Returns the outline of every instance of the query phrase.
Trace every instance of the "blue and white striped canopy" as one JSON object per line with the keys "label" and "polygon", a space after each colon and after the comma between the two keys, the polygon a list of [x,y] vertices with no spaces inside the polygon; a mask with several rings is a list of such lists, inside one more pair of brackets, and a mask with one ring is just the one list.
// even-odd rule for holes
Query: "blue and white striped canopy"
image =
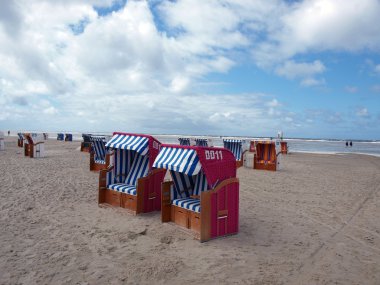
{"label": "blue and white striped canopy", "polygon": [[201,138],[197,138],[195,139],[196,143],[196,146],[203,146],[207,147],[208,145],[208,140],[206,139]]}
{"label": "blue and white striped canopy", "polygon": [[148,153],[149,147],[149,141],[147,137],[135,136],[131,135],[115,134],[111,139],[111,140],[106,143],[106,147],[109,148],[119,149],[130,150],[136,151],[142,155],[146,155]]}
{"label": "blue and white striped canopy", "polygon": [[191,145],[190,140],[190,138],[185,138],[179,137],[181,138],[178,138],[180,145],[189,146]]}
{"label": "blue and white striped canopy", "polygon": [[241,160],[242,150],[242,140],[226,139],[223,140],[224,146],[224,148],[228,149],[233,153],[236,160],[239,161]]}
{"label": "blue and white striped canopy", "polygon": [[194,149],[180,148],[167,147],[163,147],[160,151],[153,164],[153,167],[166,169],[174,171],[183,173],[187,175],[194,175],[198,174],[201,168],[201,163],[200,165],[199,159],[195,150]]}

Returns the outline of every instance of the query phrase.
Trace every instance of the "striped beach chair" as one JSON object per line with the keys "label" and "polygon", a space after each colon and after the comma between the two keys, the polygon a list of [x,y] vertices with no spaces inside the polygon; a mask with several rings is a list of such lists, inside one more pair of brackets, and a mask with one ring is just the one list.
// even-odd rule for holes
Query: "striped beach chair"
{"label": "striped beach chair", "polygon": [[196,138],[195,140],[195,144],[196,146],[200,146],[207,147],[208,145],[208,139],[202,138]]}
{"label": "striped beach chair", "polygon": [[281,152],[280,145],[279,141],[255,141],[255,146],[256,152],[254,160],[254,169],[268,170],[275,171],[280,169]]}
{"label": "striped beach chair", "polygon": [[233,153],[236,160],[236,167],[238,168],[242,166],[243,164],[243,141],[241,140],[229,139],[225,139],[223,140],[224,148],[225,148],[229,150]]}
{"label": "striped beach chair", "polygon": [[18,147],[23,147],[24,142],[24,138],[22,134],[23,133],[17,133],[18,137]]}
{"label": "striped beach chair", "polygon": [[91,145],[90,156],[90,171],[98,171],[102,169],[106,169],[108,167],[109,163],[109,155],[107,155],[106,144],[106,138],[103,136],[90,136]]}
{"label": "striped beach chair", "polygon": [[64,134],[62,133],[58,133],[57,136],[57,140],[62,141],[64,141]]}
{"label": "striped beach chair", "polygon": [[81,142],[81,146],[80,151],[83,152],[90,152],[91,148],[91,134],[82,134],[82,137],[83,141]]}
{"label": "striped beach chair", "polygon": [[160,152],[154,162],[153,167],[157,169],[164,169],[170,173],[171,181],[162,182],[161,215],[162,222],[173,222],[182,227],[189,229],[201,242],[218,237],[237,233],[239,226],[239,182],[236,176],[236,164],[234,156],[229,150],[222,148],[215,148],[195,146],[186,146],[162,145]]}
{"label": "striped beach chair", "polygon": [[148,135],[121,133],[115,132],[111,140],[106,143],[106,147],[111,150],[110,154],[110,166],[106,169],[100,171],[99,182],[99,204],[107,204],[128,209],[135,214],[160,210],[161,208],[161,182],[164,180],[165,170],[153,170],[152,165],[159,151],[161,143],[153,137]]}
{"label": "striped beach chair", "polygon": [[5,149],[5,144],[4,139],[5,137],[3,132],[1,130],[0,133],[0,151],[6,150]]}
{"label": "striped beach chair", "polygon": [[72,134],[70,134],[66,133],[65,135],[65,139],[63,140],[68,141],[72,141],[73,139]]}
{"label": "striped beach chair", "polygon": [[181,137],[179,138],[178,138],[180,145],[186,146],[190,146],[191,144],[191,139],[189,138],[185,138]]}

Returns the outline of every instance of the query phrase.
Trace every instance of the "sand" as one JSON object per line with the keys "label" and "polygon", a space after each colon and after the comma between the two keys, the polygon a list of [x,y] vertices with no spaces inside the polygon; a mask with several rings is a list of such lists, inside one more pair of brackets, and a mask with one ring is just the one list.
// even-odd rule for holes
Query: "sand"
{"label": "sand", "polygon": [[98,173],[89,172],[89,154],[79,152],[79,142],[66,142],[48,141],[45,145],[47,158],[31,159],[23,156],[22,149],[17,147],[16,138],[6,138],[6,151],[0,152],[0,284],[380,284],[380,158],[360,155],[337,155],[291,154],[283,158],[283,171],[270,172],[240,168],[237,173],[240,180],[240,234],[233,236],[201,243],[171,224],[161,224],[159,213],[151,213],[138,216],[133,216],[120,209],[98,207],[97,200]]}

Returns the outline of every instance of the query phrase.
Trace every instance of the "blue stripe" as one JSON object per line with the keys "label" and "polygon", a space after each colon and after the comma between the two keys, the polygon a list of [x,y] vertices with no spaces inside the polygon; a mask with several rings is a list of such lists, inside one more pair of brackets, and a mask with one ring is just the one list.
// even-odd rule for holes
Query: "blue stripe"
{"label": "blue stripe", "polygon": [[153,165],[153,167],[166,169],[181,172],[190,176],[194,175],[198,173],[201,167],[198,157],[195,150],[191,149],[178,148],[168,147],[163,147],[160,151]]}

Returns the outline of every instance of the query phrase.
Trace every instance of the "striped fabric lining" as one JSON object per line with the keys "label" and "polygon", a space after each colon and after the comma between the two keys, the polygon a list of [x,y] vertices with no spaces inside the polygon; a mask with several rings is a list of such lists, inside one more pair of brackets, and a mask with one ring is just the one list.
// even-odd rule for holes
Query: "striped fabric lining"
{"label": "striped fabric lining", "polygon": [[202,172],[204,171],[200,171],[198,175],[196,176],[195,180],[195,184],[194,188],[193,195],[197,195],[198,196],[202,194],[200,193],[208,190],[207,180],[205,174]]}
{"label": "striped fabric lining", "polygon": [[172,204],[189,210],[200,213],[201,208],[199,199],[187,198],[182,198],[180,199],[176,199],[172,201]]}
{"label": "striped fabric lining", "polygon": [[124,183],[125,180],[131,168],[132,163],[136,154],[136,152],[127,150],[116,149],[110,164],[114,166],[114,167],[113,171],[110,171],[107,176],[107,185],[113,184],[116,183]]}
{"label": "striped fabric lining", "polygon": [[225,148],[229,150],[233,153],[236,160],[239,161],[241,160],[242,150],[242,141],[240,140],[225,139],[224,141],[223,139],[224,147]]}
{"label": "striped fabric lining", "polygon": [[136,153],[133,163],[127,177],[125,181],[125,183],[129,185],[133,185],[137,186],[137,180],[142,177],[144,177],[148,174],[149,166],[149,157],[146,155],[140,155]]}
{"label": "striped fabric lining", "polygon": [[171,199],[183,198],[190,197],[192,194],[192,188],[193,190],[195,184],[194,181],[193,177],[179,172],[171,171],[170,172],[174,185],[173,189],[174,188],[171,194]]}
{"label": "striped fabric lining", "polygon": [[198,174],[201,168],[201,163],[200,165],[199,159],[195,150],[193,149],[178,148],[168,147],[163,147],[160,151],[153,164],[153,167],[167,169],[186,174],[190,176]]}
{"label": "striped fabric lining", "polygon": [[195,138],[196,146],[202,146],[207,147],[208,145],[208,140],[206,139],[198,139],[200,138],[196,139]]}
{"label": "striped fabric lining", "polygon": [[110,141],[106,143],[106,147],[109,148],[119,149],[130,150],[136,151],[142,155],[146,155],[148,153],[149,147],[149,141],[147,137],[134,136],[130,135],[117,134],[112,137]]}
{"label": "striped fabric lining", "polygon": [[190,146],[191,145],[190,140],[190,138],[178,138],[180,145],[186,146]]}
{"label": "striped fabric lining", "polygon": [[108,190],[109,189],[123,193],[126,193],[132,195],[136,195],[137,192],[136,187],[136,186],[124,184],[122,183],[115,183],[117,184],[112,184],[108,186]]}
{"label": "striped fabric lining", "polygon": [[106,151],[105,143],[106,145],[105,139],[106,138],[102,137],[91,136],[91,143],[95,153],[94,157],[96,162],[96,160],[101,160],[105,161]]}

